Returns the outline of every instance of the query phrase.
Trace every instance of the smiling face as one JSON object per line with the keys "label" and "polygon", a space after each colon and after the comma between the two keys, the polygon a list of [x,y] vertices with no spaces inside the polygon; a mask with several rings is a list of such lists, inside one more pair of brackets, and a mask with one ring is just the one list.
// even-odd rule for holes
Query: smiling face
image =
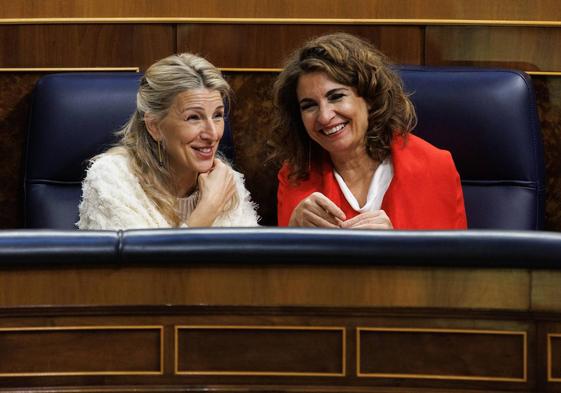
{"label": "smiling face", "polygon": [[299,102],[302,121],[309,136],[331,155],[332,159],[348,159],[357,155],[362,156],[366,154],[365,143],[365,136],[368,125],[368,106],[365,100],[357,94],[356,90],[352,87],[337,83],[331,79],[323,72],[314,72],[300,76],[297,87],[297,97]]}
{"label": "smiling face", "polygon": [[175,175],[181,178],[195,178],[200,173],[207,172],[212,168],[219,142],[223,135],[224,129],[224,104],[220,92],[203,88],[181,92],[175,97],[169,110],[165,117],[159,121],[149,118],[146,122],[148,130],[154,139],[163,143],[170,167]]}

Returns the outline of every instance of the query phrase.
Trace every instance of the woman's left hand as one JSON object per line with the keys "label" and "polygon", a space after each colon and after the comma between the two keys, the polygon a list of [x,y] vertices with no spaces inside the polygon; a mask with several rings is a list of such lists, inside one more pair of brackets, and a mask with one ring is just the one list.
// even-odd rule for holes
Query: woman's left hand
{"label": "woman's left hand", "polygon": [[375,211],[362,213],[352,218],[341,223],[341,228],[356,229],[394,229],[390,219],[387,215],[384,210],[377,210]]}

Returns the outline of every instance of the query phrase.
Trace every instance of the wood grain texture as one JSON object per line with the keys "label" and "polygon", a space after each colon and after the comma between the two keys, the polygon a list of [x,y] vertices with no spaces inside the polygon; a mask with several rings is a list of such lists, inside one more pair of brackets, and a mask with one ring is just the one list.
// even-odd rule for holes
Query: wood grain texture
{"label": "wood grain texture", "polygon": [[557,280],[561,280],[561,271],[557,270],[540,270],[531,272],[531,309],[535,311],[549,311],[559,309],[561,308],[561,286]]}
{"label": "wood grain texture", "polygon": [[381,18],[417,18],[527,20],[561,20],[561,11],[556,0],[525,1],[521,0],[432,0],[428,3],[423,0],[353,0],[351,4],[344,0],[208,0],[204,1],[190,0],[185,1],[165,0],[154,1],[150,0],[54,0],[46,1],[24,0],[13,1],[0,0],[0,18],[91,17],[152,17],[261,18],[350,18],[354,19]]}
{"label": "wood grain texture", "polygon": [[494,333],[480,333],[476,331],[462,332],[442,330],[403,330],[381,329],[379,330],[365,330],[360,332],[360,375],[366,378],[400,376],[424,378],[470,380],[488,380],[518,382],[526,382],[526,338],[524,332],[511,333],[498,331]]}
{"label": "wood grain texture", "polygon": [[350,33],[365,38],[374,44],[396,62],[407,64],[421,64],[422,58],[422,28],[413,26],[370,26],[320,25],[265,25],[235,24],[179,24],[177,32],[178,36],[177,43],[178,51],[187,51],[200,54],[207,58],[218,67],[227,68],[282,68],[285,58],[294,50],[306,41],[316,36],[341,31]]}
{"label": "wood grain texture", "polygon": [[99,329],[91,328],[89,329],[41,329],[27,330],[13,329],[0,331],[0,346],[2,353],[0,360],[0,378],[26,374],[40,374],[44,373],[53,374],[67,373],[86,374],[90,373],[107,374],[133,373],[155,374],[160,373],[162,368],[161,362],[160,329],[117,329],[105,328]]}
{"label": "wood grain texture", "polygon": [[178,327],[178,351],[177,372],[192,375],[212,374],[217,375],[233,374],[253,376],[262,375],[293,377],[298,376],[321,376],[344,377],[344,367],[343,328],[336,330],[318,328],[308,329],[269,327],[263,326],[259,328],[252,327],[238,328],[223,326],[201,328],[195,327]]}
{"label": "wood grain texture", "polygon": [[23,226],[23,159],[27,129],[28,116],[31,102],[31,93],[34,86],[42,74],[36,73],[0,73],[0,135],[2,142],[0,146],[0,182],[1,186],[0,191],[0,228],[14,228]]}
{"label": "wood grain texture", "polygon": [[561,53],[558,49],[561,41],[561,29],[553,28],[519,27],[447,27],[427,26],[426,31],[426,65],[455,65],[489,67],[515,68],[524,71],[561,71]]}
{"label": "wood grain texture", "polygon": [[527,272],[501,269],[390,268],[386,267],[292,266],[217,266],[210,261],[208,267],[142,267],[120,268],[4,270],[0,276],[0,306],[91,304],[105,305],[116,304],[166,304],[189,305],[198,304],[221,305],[274,305],[309,306],[330,305],[336,307],[415,307],[501,309],[527,310],[529,306],[529,276]]}
{"label": "wood grain texture", "polygon": [[143,70],[157,60],[175,52],[175,39],[173,26],[167,25],[113,25],[83,24],[81,25],[8,25],[0,26],[0,67],[139,67]]}
{"label": "wood grain texture", "polygon": [[546,180],[545,225],[546,230],[561,231],[561,77],[533,76],[532,79],[536,96],[537,105],[544,145]]}
{"label": "wood grain texture", "polygon": [[[193,392],[263,392],[353,393],[380,392],[492,392],[500,388],[504,391],[546,392],[534,389],[533,362],[539,356],[534,351],[534,324],[540,323],[533,313],[494,310],[415,308],[411,309],[363,307],[300,307],[174,306],[161,304],[153,306],[127,306],[119,305],[102,307],[87,305],[72,307],[53,306],[0,308],[0,327],[46,327],[58,329],[71,326],[135,326],[158,325],[164,328],[165,367],[163,375],[135,375],[0,377],[0,390],[13,392],[25,388],[29,391],[68,392],[81,387],[82,392],[182,391]],[[395,378],[366,378],[357,376],[356,327],[367,328],[467,329],[472,330],[527,331],[530,363],[528,383],[501,381],[465,381]],[[107,363],[119,367],[134,361],[145,366],[155,363],[154,353],[155,343],[151,343],[149,335],[142,335],[147,341],[124,342],[109,330],[107,340],[100,340],[99,351],[82,351],[98,339],[90,338],[87,328],[85,336],[69,336],[57,342],[65,348],[83,348],[79,351],[61,355],[53,337],[45,342],[45,348],[58,356],[48,366],[77,370],[76,365],[87,364],[88,357],[97,370],[106,352],[119,354]],[[234,366],[256,367],[300,371],[321,368],[339,371],[341,335],[329,329],[342,327],[346,329],[347,373],[343,376],[263,375],[184,375],[174,373],[175,328],[186,325],[217,328],[218,338],[213,333],[200,335],[201,329],[191,330],[180,339],[180,349],[191,353],[182,358],[181,369],[221,367],[230,369]],[[419,340],[411,340],[410,346],[402,345],[393,353],[387,354],[387,367],[401,367],[412,363],[413,358],[418,360],[417,367],[433,366],[443,368],[450,365],[432,363],[434,354],[453,353],[452,343],[459,343],[458,350],[465,349],[470,353],[460,353],[452,359],[455,367],[473,373],[482,362],[471,363],[470,355],[482,348],[465,348],[466,342],[445,337],[444,341],[426,336]],[[491,365],[491,371],[508,372],[516,360],[510,358],[516,345],[509,341],[503,354],[493,352],[489,358],[504,357],[509,363],[502,368],[500,364]],[[127,347],[135,357],[122,363],[117,361]],[[33,365],[44,367],[47,354],[41,354]],[[419,350],[408,359],[398,355],[410,351]],[[73,353],[82,357],[74,364],[69,362]],[[231,326],[246,326],[233,335]],[[27,365],[31,367],[35,355],[27,358]],[[391,346],[391,342],[384,342],[381,349]],[[278,330],[289,333],[281,338]],[[277,351],[267,359],[268,351]],[[25,345],[15,348],[21,353]],[[312,336],[305,332],[311,328]],[[22,345],[30,342],[18,340]]]}

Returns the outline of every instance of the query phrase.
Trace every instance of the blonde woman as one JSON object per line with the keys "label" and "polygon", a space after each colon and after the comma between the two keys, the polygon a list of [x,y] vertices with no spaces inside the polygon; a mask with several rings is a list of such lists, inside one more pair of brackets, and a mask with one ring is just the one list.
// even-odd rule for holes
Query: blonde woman
{"label": "blonde woman", "polygon": [[229,102],[231,90],[218,69],[201,57],[185,53],[162,59],[151,66],[141,80],[137,95],[136,110],[121,131],[119,144],[93,159],[82,186],[82,200],[79,207],[80,218],[77,224],[80,229],[112,229],[230,226],[257,226],[258,217],[241,174],[235,171],[223,159],[217,158],[217,148],[224,131],[225,102]]}

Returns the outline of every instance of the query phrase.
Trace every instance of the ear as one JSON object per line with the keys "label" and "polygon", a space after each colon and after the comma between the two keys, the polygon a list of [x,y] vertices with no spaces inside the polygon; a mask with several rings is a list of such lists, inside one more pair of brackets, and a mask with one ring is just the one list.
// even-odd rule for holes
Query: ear
{"label": "ear", "polygon": [[162,134],[159,127],[157,119],[154,115],[145,112],[144,116],[144,120],[147,129],[150,134],[155,141],[160,141],[162,138]]}

